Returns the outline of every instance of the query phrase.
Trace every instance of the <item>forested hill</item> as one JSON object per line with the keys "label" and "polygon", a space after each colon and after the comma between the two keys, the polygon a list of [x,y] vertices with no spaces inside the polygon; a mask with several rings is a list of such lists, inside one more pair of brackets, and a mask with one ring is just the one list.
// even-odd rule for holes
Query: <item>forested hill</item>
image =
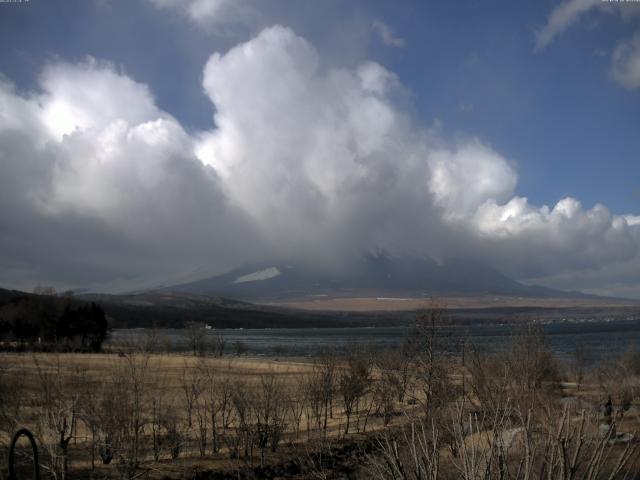
{"label": "forested hill", "polygon": [[[159,291],[128,295],[85,294],[74,296],[60,296],[40,295],[0,289],[0,338],[10,332],[12,321],[14,327],[23,324],[28,326],[40,322],[51,327],[59,320],[70,321],[70,312],[77,311],[84,312],[93,305],[103,311],[109,328],[182,328],[190,324],[209,325],[215,328],[298,328],[380,326],[408,325],[416,319],[415,310],[395,311],[309,311],[254,304],[218,297]],[[503,306],[484,308],[447,308],[447,315],[450,320],[462,324],[481,322],[502,323],[521,323],[529,321],[561,321],[573,318],[597,320],[640,318],[639,307],[617,307],[604,305],[583,307],[526,307]],[[43,336],[41,329],[31,329],[31,335]],[[17,315],[20,310],[25,313]]]}
{"label": "forested hill", "polygon": [[106,312],[113,328],[138,328],[143,327],[181,328],[188,324],[195,323],[203,325],[207,324],[215,328],[297,328],[357,326],[395,322],[394,315],[347,314],[337,313],[310,312],[257,305],[224,298],[162,292],[151,292],[137,295],[82,295],[78,297],[99,304]]}
{"label": "forested hill", "polygon": [[[395,324],[398,320],[397,315],[390,314],[386,315],[310,312],[263,306],[216,297],[158,292],[130,295],[85,294],[74,296],[37,295],[23,292],[0,289],[0,324],[4,325],[4,333],[11,332],[10,323],[16,330],[21,322],[29,326],[40,321],[50,325],[53,321],[50,317],[58,317],[64,302],[74,305],[97,305],[105,314],[110,328],[180,328],[193,323],[210,325],[215,328],[296,328],[357,326],[379,324]],[[19,315],[15,314],[17,304],[26,313]]]}

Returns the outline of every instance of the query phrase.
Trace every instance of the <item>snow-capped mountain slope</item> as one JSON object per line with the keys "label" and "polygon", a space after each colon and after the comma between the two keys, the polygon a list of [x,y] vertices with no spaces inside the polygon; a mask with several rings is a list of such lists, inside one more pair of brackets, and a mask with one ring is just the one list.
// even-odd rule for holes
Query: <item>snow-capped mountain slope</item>
{"label": "snow-capped mountain slope", "polygon": [[583,294],[563,292],[542,287],[525,285],[509,278],[492,268],[477,262],[457,259],[449,260],[439,264],[429,258],[419,257],[397,257],[384,253],[365,255],[338,271],[334,271],[292,262],[247,265],[224,274],[168,288],[173,291],[222,296],[246,300],[276,300],[314,296],[389,296],[488,295],[504,295],[538,297],[575,297]]}

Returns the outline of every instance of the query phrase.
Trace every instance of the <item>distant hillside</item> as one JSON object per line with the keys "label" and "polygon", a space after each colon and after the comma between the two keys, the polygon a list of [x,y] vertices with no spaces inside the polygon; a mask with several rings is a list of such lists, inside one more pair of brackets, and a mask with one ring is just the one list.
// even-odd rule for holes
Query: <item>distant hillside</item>
{"label": "distant hillside", "polygon": [[[113,320],[113,325],[118,328],[159,327],[180,328],[190,322],[210,325],[216,328],[305,328],[409,325],[416,319],[416,310],[372,311],[306,311],[281,307],[257,305],[224,298],[181,293],[149,292],[136,295],[79,295],[80,298],[97,302]],[[462,324],[482,322],[501,323],[523,323],[529,321],[596,320],[640,318],[640,306],[593,305],[587,306],[560,307],[495,305],[491,307],[447,308],[447,315],[450,320]]]}
{"label": "distant hillside", "polygon": [[210,325],[216,328],[296,328],[357,326],[370,321],[370,316],[348,316],[291,310],[282,308],[261,306],[219,297],[210,297],[180,293],[151,292],[137,295],[112,295],[90,294],[79,295],[79,298],[94,301],[99,304],[112,319],[113,328],[132,328],[147,327],[180,328],[191,322]]}
{"label": "distant hillside", "polygon": [[19,291],[15,290],[9,290],[0,288],[0,305],[1,305],[19,296],[31,295],[24,292]]}
{"label": "distant hillside", "polygon": [[[412,309],[388,311],[306,311],[282,307],[258,305],[224,298],[190,294],[157,291],[130,295],[83,294],[73,297],[80,302],[94,302],[105,311],[111,328],[181,328],[191,322],[210,325],[216,328],[304,328],[408,325],[416,319],[416,312]],[[567,319],[588,319],[595,320],[640,318],[640,306],[619,306],[601,305],[562,307],[494,305],[490,307],[448,308],[448,317],[457,323],[489,322],[494,323],[520,323],[528,321],[555,321]],[[35,297],[30,293],[0,289],[0,308],[16,298]]]}
{"label": "distant hillside", "polygon": [[[406,315],[382,315],[310,312],[301,311],[278,307],[261,306],[225,298],[186,294],[182,293],[150,292],[141,294],[123,295],[93,294],[82,294],[72,297],[79,303],[93,302],[100,306],[106,314],[111,328],[183,328],[187,323],[208,324],[215,328],[296,328],[370,326],[378,324],[391,325],[405,320]],[[0,288],[0,307],[21,298],[38,298],[35,294]]]}
{"label": "distant hillside", "polygon": [[252,301],[278,300],[319,296],[345,297],[352,296],[395,296],[400,295],[413,297],[498,295],[543,298],[589,298],[590,296],[575,292],[565,292],[543,287],[522,284],[479,262],[455,259],[439,264],[429,258],[419,257],[396,257],[384,253],[368,254],[348,265],[340,272],[332,272],[292,262],[283,262],[276,264],[255,264],[242,267],[222,275],[166,288],[169,291],[229,297]]}

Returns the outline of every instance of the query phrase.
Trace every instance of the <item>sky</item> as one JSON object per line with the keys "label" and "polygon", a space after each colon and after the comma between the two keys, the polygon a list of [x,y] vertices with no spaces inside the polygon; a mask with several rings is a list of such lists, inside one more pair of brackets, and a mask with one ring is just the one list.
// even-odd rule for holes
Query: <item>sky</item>
{"label": "sky", "polygon": [[337,266],[368,251],[382,249],[393,254],[479,260],[525,283],[640,299],[640,3],[591,0],[488,1],[136,0],[31,0],[0,5],[0,286],[30,290],[37,284],[115,292],[177,282],[218,273],[249,262],[296,259]]}

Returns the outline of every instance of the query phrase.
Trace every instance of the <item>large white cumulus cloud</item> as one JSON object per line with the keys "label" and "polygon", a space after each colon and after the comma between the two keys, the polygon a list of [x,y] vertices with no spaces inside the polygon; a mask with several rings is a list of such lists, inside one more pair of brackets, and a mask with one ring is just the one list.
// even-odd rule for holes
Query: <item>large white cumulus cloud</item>
{"label": "large white cumulus cloud", "polygon": [[289,252],[309,253],[309,246],[326,256],[355,255],[369,248],[406,250],[443,257],[448,241],[444,219],[462,219],[481,203],[489,199],[507,200],[514,192],[517,175],[503,157],[475,139],[454,146],[444,145],[437,133],[416,128],[395,101],[403,93],[397,77],[377,63],[366,62],[351,70],[323,68],[314,47],[284,27],[274,27],[223,55],[214,54],[205,67],[204,88],[216,108],[216,130],[202,134],[196,148],[198,157],[218,171],[228,196],[241,205],[274,243]]}
{"label": "large white cumulus cloud", "polygon": [[315,49],[286,28],[274,27],[223,55],[213,54],[205,68],[204,88],[216,107],[216,129],[201,135],[196,150],[199,158],[220,172],[227,195],[242,205],[269,236],[289,251],[297,245],[335,251],[337,246],[354,250],[378,247],[416,252],[438,257],[470,254],[482,258],[522,278],[625,261],[637,255],[638,240],[632,223],[599,205],[585,211],[576,199],[564,198],[553,207],[531,205],[525,198],[516,197],[517,174],[513,165],[491,147],[474,138],[448,144],[437,131],[421,129],[406,116],[396,100],[400,89],[398,78],[378,64],[366,63],[352,70],[322,68]]}
{"label": "large white cumulus cloud", "polygon": [[[440,258],[466,256],[485,261],[521,279],[536,278],[561,287],[563,279],[595,289],[595,278],[610,278],[624,265],[637,264],[640,226],[636,216],[616,216],[600,205],[585,210],[576,199],[564,198],[553,207],[536,206],[516,195],[518,178],[515,165],[482,140],[472,137],[448,142],[439,127],[423,128],[404,108],[407,96],[397,76],[377,63],[367,62],[349,69],[327,66],[314,47],[285,27],[274,26],[225,53],[214,53],[204,67],[203,87],[212,104],[213,128],[190,135],[171,115],[158,109],[150,90],[109,65],[90,60],[77,65],[59,63],[46,67],[40,79],[41,92],[31,94],[19,93],[7,80],[0,83],[0,200],[0,281],[46,281],[63,274],[68,284],[121,285],[126,278],[163,278],[201,266],[218,270],[253,259],[299,257],[335,265],[373,248]],[[633,278],[622,273],[619,282],[626,293]]]}
{"label": "large white cumulus cloud", "polygon": [[3,284],[24,287],[39,281],[68,286],[135,285],[140,278],[148,283],[204,266],[221,268],[241,259],[243,239],[255,236],[255,232],[243,219],[242,213],[230,206],[222,193],[215,172],[205,167],[193,154],[193,140],[171,116],[157,108],[148,89],[116,71],[111,65],[90,59],[80,64],[56,63],[45,68],[40,80],[42,92],[20,95],[6,79],[0,82],[0,279]]}
{"label": "large white cumulus cloud", "polygon": [[227,195],[243,207],[277,245],[288,251],[300,248],[299,255],[309,251],[309,247],[343,255],[348,248],[362,249],[377,243],[404,242],[410,226],[377,228],[388,222],[397,225],[412,214],[400,212],[398,208],[413,208],[424,202],[425,210],[414,222],[429,216],[428,184],[429,174],[422,144],[391,100],[397,79],[378,64],[366,63],[354,70],[321,69],[316,50],[288,29],[274,27],[223,55],[213,55],[205,67],[204,88],[216,107],[216,129],[201,136],[196,150],[199,158],[219,171]]}

